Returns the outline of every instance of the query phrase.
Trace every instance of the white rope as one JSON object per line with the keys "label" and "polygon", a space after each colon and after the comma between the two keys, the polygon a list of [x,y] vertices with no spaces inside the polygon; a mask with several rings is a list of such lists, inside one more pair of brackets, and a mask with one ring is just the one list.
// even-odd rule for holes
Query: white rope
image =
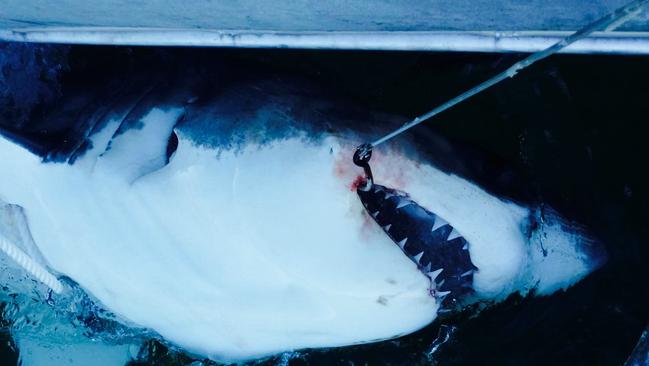
{"label": "white rope", "polygon": [[620,8],[593,22],[581,29],[544,50],[534,53],[522,60],[516,63],[504,71],[422,115],[416,118],[394,131],[372,143],[370,147],[374,147],[387,141],[413,127],[450,108],[471,97],[508,78],[515,76],[517,72],[559,51],[573,43],[588,36],[597,30],[605,28],[615,23],[615,27],[619,27],[622,23],[627,21],[639,12],[639,11],[649,0],[635,0]]}
{"label": "white rope", "polygon": [[3,252],[31,275],[54,291],[55,293],[60,294],[63,290],[63,285],[56,277],[45,268],[33,259],[17,246],[2,236],[0,236],[0,249]]}

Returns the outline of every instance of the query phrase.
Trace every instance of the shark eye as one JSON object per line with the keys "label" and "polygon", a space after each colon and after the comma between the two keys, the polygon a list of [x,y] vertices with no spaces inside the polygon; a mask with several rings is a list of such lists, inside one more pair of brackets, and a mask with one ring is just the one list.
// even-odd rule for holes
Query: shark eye
{"label": "shark eye", "polygon": [[168,164],[175,153],[177,149],[178,145],[178,139],[177,134],[173,131],[172,131],[168,139],[166,150],[166,164]]}

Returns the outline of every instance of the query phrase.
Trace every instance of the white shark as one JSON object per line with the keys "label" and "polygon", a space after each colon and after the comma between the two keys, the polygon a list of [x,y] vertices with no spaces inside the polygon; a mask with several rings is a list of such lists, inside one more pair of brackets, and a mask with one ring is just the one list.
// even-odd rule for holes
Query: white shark
{"label": "white shark", "polygon": [[[196,118],[193,98],[180,97],[138,106],[140,113],[133,118],[134,101],[113,105],[109,111],[89,115],[99,121],[86,139],[86,149],[64,162],[48,162],[13,140],[0,136],[0,199],[24,215],[24,235],[3,236],[25,250],[28,256],[57,276],[69,277],[126,325],[150,329],[167,341],[197,355],[220,361],[244,361],[296,349],[343,346],[389,339],[413,332],[435,321],[439,305],[429,292],[430,282],[377,225],[371,221],[350,185],[362,171],[351,163],[354,147],[363,141],[355,132],[329,131],[324,126],[304,121],[297,125],[268,101],[247,114],[215,113]],[[529,228],[535,210],[496,197],[463,178],[440,170],[407,148],[388,148],[375,152],[373,167],[378,182],[409,193],[421,205],[445,218],[471,243],[470,256],[479,270],[473,275],[474,301],[497,302],[515,292],[545,295],[567,288],[596,268],[600,261],[589,249],[590,241],[551,214],[538,228]],[[228,130],[241,144],[214,143],[225,134],[220,126],[234,126]],[[210,102],[217,111],[237,101],[227,95]],[[7,234],[18,224],[4,215],[1,222]],[[269,133],[278,119],[288,127]]]}

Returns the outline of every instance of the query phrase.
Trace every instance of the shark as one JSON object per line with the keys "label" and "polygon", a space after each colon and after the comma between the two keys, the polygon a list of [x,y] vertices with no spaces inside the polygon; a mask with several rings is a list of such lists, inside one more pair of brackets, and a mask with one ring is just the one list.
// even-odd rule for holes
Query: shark
{"label": "shark", "polygon": [[286,81],[256,80],[230,84],[216,93],[192,87],[192,80],[135,81],[62,97],[56,109],[37,122],[0,128],[0,201],[6,214],[0,215],[2,240],[12,243],[13,253],[38,281],[50,286],[48,298],[55,308],[67,292],[79,289],[126,327],[142,329],[190,353],[221,362],[242,362],[293,350],[347,346],[396,338],[416,331],[447,314],[465,310],[471,304],[494,304],[515,293],[543,296],[566,289],[602,265],[605,256],[600,245],[581,228],[550,209],[497,196],[458,173],[437,166],[419,143],[405,138],[374,152],[373,172],[380,184],[369,182],[352,160],[356,145],[393,129],[399,118],[375,112],[342,113],[336,103],[314,95],[301,83],[288,87]]}

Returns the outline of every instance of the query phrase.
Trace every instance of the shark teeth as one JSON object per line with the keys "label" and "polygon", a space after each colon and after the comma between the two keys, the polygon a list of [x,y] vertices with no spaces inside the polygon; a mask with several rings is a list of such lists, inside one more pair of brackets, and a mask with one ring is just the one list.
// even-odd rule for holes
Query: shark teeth
{"label": "shark teeth", "polygon": [[401,199],[396,207],[396,209],[399,209],[403,207],[407,206],[414,203],[412,201],[405,199]]}
{"label": "shark teeth", "polygon": [[451,291],[440,291],[435,293],[435,297],[441,300],[451,293]]}
{"label": "shark teeth", "polygon": [[449,235],[447,239],[447,241],[450,241],[457,238],[461,237],[460,233],[454,228]]}
{"label": "shark teeth", "polygon": [[423,268],[423,272],[425,273],[429,273],[430,272],[432,267],[431,268],[431,264],[430,262]]}
{"label": "shark teeth", "polygon": [[397,243],[399,247],[403,250],[404,250],[406,242],[407,242],[408,238],[405,238]]}
{"label": "shark teeth", "polygon": [[385,230],[387,233],[390,229],[392,225],[393,224],[389,224],[383,227],[384,232]]}
{"label": "shark teeth", "polygon": [[431,231],[434,231],[443,226],[448,225],[450,225],[445,220],[438,216],[436,218],[435,216],[435,221]]}
{"label": "shark teeth", "polygon": [[473,270],[469,270],[465,272],[460,275],[460,277],[463,277],[473,274],[474,271]]}
{"label": "shark teeth", "polygon": [[421,252],[414,257],[414,258],[415,261],[418,265],[420,261],[423,256],[424,252],[423,251]]}
{"label": "shark teeth", "polygon": [[394,192],[397,196],[402,197],[409,197],[409,196],[406,192],[398,190],[394,190]]}
{"label": "shark teeth", "polygon": [[432,281],[436,281],[435,280],[438,276],[443,270],[443,268],[440,268],[436,270],[427,274],[431,279]]}

